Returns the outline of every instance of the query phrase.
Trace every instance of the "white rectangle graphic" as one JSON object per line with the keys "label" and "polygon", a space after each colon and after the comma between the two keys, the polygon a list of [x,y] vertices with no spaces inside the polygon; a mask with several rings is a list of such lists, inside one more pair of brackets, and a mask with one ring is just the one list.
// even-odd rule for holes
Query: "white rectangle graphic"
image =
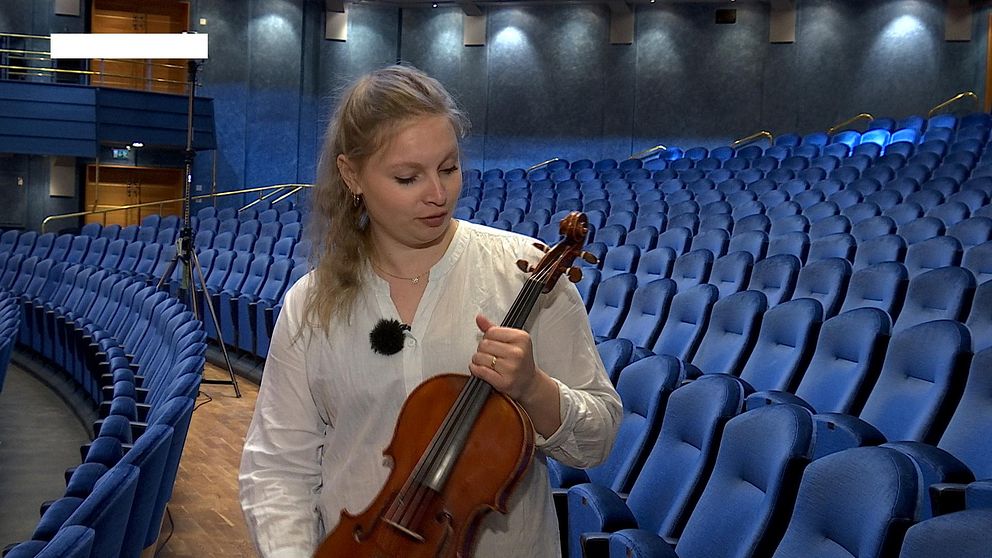
{"label": "white rectangle graphic", "polygon": [[157,34],[135,33],[137,34],[51,34],[51,59],[208,59],[208,34],[169,33]]}

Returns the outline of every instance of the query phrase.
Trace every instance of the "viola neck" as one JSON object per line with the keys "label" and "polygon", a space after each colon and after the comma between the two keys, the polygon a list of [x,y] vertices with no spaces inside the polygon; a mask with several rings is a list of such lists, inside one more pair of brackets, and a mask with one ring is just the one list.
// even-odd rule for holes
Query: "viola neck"
{"label": "viola neck", "polygon": [[528,279],[508,312],[501,325],[505,327],[517,329],[522,329],[530,314],[535,304],[544,288],[544,284],[532,277]]}

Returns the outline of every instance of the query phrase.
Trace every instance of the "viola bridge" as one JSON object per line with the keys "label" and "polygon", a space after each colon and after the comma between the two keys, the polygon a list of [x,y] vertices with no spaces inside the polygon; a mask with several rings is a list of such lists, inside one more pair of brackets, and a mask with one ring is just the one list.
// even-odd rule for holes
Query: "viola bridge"
{"label": "viola bridge", "polygon": [[396,522],[384,518],[383,521],[387,524],[395,528],[404,534],[414,539],[418,542],[424,542],[424,537],[408,528]]}

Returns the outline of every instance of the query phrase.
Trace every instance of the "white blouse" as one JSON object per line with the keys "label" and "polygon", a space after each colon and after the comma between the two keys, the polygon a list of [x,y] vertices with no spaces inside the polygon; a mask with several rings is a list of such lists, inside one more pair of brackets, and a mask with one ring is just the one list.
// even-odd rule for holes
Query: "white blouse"
{"label": "white blouse", "polygon": [[[240,470],[241,505],[261,557],[309,557],[339,519],[342,508],[357,515],[373,501],[389,475],[383,456],[405,397],[421,382],[440,373],[467,372],[467,364],[482,337],[474,318],[479,313],[500,324],[527,278],[514,263],[523,257],[535,265],[542,255],[527,237],[461,221],[443,258],[430,270],[429,281],[400,353],[387,356],[371,351],[368,333],[380,319],[399,319],[385,281],[371,274],[365,293],[358,298],[350,322],[335,324],[329,332],[319,331],[297,335],[302,324],[308,289],[316,288],[310,273],[291,287],[275,327],[251,426],[247,434]],[[475,556],[482,558],[555,557],[560,555],[558,528],[549,486],[545,455],[575,467],[591,467],[608,456],[621,415],[621,406],[596,349],[584,305],[575,287],[562,277],[551,292],[540,297],[526,326],[533,340],[535,361],[559,383],[562,426],[548,439],[536,435],[538,453],[510,499],[508,514],[487,513],[479,533]]]}

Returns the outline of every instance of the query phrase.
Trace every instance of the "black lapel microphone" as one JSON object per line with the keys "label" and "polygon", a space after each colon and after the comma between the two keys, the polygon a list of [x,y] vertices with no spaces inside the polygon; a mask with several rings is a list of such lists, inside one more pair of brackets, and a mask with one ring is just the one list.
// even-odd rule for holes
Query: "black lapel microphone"
{"label": "black lapel microphone", "polygon": [[392,355],[397,353],[403,348],[405,339],[405,332],[411,329],[409,325],[402,323],[395,319],[380,319],[370,332],[369,336],[371,348],[374,352],[384,355]]}

